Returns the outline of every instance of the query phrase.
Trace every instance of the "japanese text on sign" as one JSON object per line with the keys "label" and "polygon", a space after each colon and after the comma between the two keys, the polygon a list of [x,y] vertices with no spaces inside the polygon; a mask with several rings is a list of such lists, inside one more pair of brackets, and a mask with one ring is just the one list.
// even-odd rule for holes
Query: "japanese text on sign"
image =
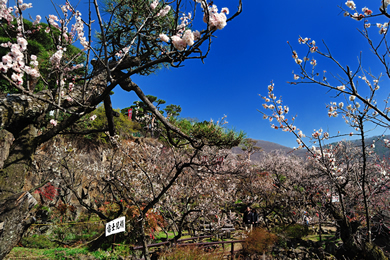
{"label": "japanese text on sign", "polygon": [[106,237],[110,235],[122,232],[125,232],[125,217],[123,216],[107,223],[106,226],[105,231]]}

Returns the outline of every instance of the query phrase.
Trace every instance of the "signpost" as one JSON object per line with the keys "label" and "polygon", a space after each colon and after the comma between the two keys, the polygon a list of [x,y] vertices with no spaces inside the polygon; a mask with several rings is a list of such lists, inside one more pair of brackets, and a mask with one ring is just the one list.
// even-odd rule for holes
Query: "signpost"
{"label": "signpost", "polygon": [[125,232],[125,216],[123,216],[107,223],[106,224],[105,233],[106,237],[116,233]]}
{"label": "signpost", "polygon": [[332,198],[332,202],[339,202],[339,196],[337,195],[333,195]]}

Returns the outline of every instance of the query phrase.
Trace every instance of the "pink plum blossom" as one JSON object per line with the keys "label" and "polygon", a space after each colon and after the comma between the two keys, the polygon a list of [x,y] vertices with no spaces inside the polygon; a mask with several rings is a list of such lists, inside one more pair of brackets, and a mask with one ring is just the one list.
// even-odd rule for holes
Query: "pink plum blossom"
{"label": "pink plum blossom", "polygon": [[57,125],[57,121],[55,119],[51,119],[50,121],[50,125],[51,123],[54,127],[55,126]]}

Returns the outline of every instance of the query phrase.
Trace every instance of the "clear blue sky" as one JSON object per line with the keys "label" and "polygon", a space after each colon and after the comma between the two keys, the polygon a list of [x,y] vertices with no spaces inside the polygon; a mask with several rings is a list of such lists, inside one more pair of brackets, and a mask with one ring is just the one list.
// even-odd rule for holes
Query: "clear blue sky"
{"label": "clear blue sky", "polygon": [[[256,110],[262,108],[262,100],[257,94],[267,95],[267,87],[272,80],[275,84],[275,93],[282,96],[286,105],[290,106],[290,113],[298,115],[296,123],[308,136],[312,130],[322,128],[335,135],[338,130],[347,133],[351,132],[341,118],[329,119],[325,105],[331,101],[342,101],[338,99],[332,99],[327,90],[315,85],[304,85],[292,86],[285,82],[293,81],[292,70],[299,71],[291,55],[288,40],[301,57],[306,51],[297,41],[299,36],[313,38],[323,50],[321,40],[325,41],[341,64],[356,68],[358,55],[363,51],[364,63],[367,68],[379,75],[378,65],[368,49],[367,43],[357,30],[362,28],[363,23],[344,17],[338,5],[347,8],[344,1],[297,0],[291,1],[271,1],[243,0],[243,12],[223,29],[217,32],[209,55],[204,64],[198,60],[184,62],[185,67],[179,68],[164,69],[153,75],[146,77],[134,77],[133,81],[139,85],[145,93],[166,100],[168,104],[176,104],[182,107],[181,117],[197,118],[201,120],[216,120],[226,114],[229,127],[246,132],[248,137],[274,142],[291,147],[296,146],[295,137],[291,134],[271,129],[268,121],[263,120],[261,114]],[[131,105],[136,99],[135,94],[123,92],[116,88],[113,98],[113,108],[123,108]],[[32,15],[41,14],[42,17],[52,13],[50,0],[32,0],[33,8],[28,10]],[[219,8],[229,7],[231,14],[236,10],[237,0],[215,0],[214,2]],[[379,8],[380,1],[362,1],[355,1],[360,11],[365,5],[375,11]],[[319,71],[325,70],[335,72],[330,64],[317,58]],[[83,6],[86,1],[80,0],[79,9],[86,17],[87,11]],[[382,95],[387,96],[382,82]],[[383,134],[378,129],[371,134]],[[373,33],[377,34],[377,28],[372,28]],[[54,0],[55,3],[63,4],[62,1]],[[195,26],[194,29],[203,29]]]}

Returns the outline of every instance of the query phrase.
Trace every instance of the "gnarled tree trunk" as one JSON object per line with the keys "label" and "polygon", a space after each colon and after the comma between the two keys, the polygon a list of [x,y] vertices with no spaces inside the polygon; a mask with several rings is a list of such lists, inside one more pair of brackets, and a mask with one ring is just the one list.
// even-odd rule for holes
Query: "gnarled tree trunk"
{"label": "gnarled tree trunk", "polygon": [[343,245],[348,254],[355,259],[361,259],[384,260],[388,260],[381,248],[380,248],[373,243],[364,240],[364,238],[360,239],[358,237],[358,231],[359,223],[352,222],[347,219],[340,213],[338,209],[333,206],[332,204],[328,204],[327,207],[339,226],[340,230],[341,238],[343,242]]}

